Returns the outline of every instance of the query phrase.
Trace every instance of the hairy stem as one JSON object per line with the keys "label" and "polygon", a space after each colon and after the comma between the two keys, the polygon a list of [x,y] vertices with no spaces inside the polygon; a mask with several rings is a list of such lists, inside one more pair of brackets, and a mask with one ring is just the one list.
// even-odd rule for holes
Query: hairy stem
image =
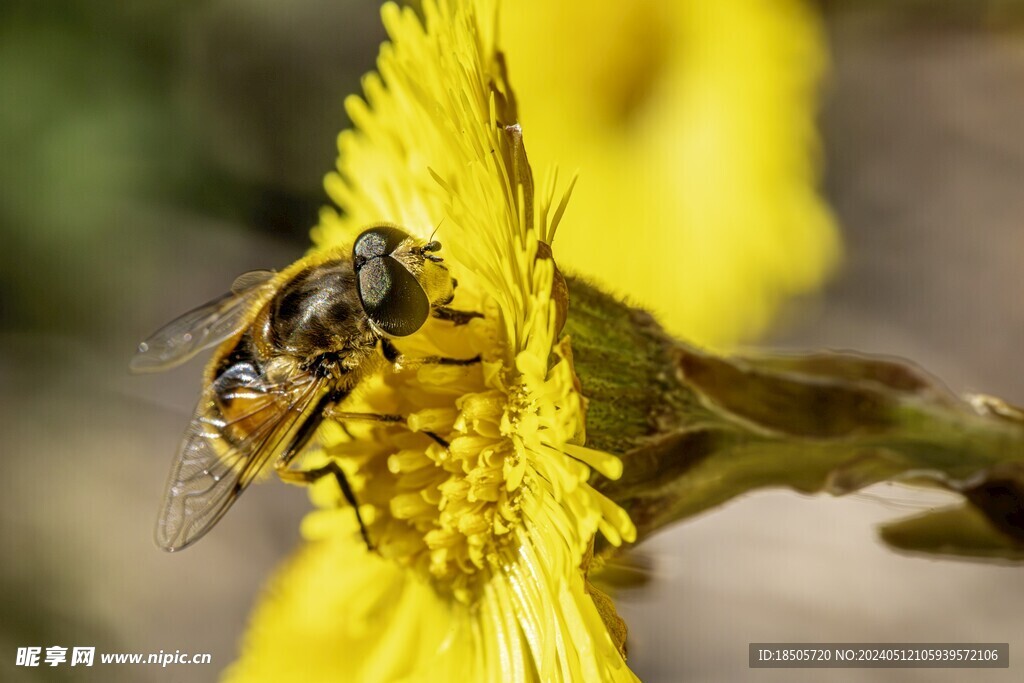
{"label": "hairy stem", "polygon": [[570,305],[565,332],[570,335],[576,370],[588,401],[587,445],[620,455],[625,474],[615,482],[595,475],[594,485],[630,512],[641,540],[670,523],[704,511],[752,489],[775,486],[841,495],[887,479],[938,486],[961,493],[1002,537],[1017,556],[1024,541],[1024,417],[1017,408],[990,397],[958,398],[908,362],[844,353],[817,353],[799,356],[717,357],[669,337],[649,314],[624,304],[581,280],[569,278]]}

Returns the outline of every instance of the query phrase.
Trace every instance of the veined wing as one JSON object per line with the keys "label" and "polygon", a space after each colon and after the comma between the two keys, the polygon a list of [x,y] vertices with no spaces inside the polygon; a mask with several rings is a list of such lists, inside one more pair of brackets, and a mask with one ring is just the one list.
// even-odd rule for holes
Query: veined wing
{"label": "veined wing", "polygon": [[273,457],[278,456],[286,449],[307,420],[317,419],[315,413],[329,388],[325,380],[306,373],[279,384],[271,384],[247,361],[228,369],[204,394],[189,425],[171,471],[157,523],[155,538],[158,545],[168,551],[180,550],[199,539],[212,528]]}
{"label": "veined wing", "polygon": [[181,316],[160,329],[140,344],[130,364],[131,371],[137,373],[160,372],[177,366],[187,361],[203,350],[219,343],[239,332],[248,322],[246,316],[253,302],[259,298],[274,275],[273,271],[252,271],[236,278],[231,292],[221,296]]}

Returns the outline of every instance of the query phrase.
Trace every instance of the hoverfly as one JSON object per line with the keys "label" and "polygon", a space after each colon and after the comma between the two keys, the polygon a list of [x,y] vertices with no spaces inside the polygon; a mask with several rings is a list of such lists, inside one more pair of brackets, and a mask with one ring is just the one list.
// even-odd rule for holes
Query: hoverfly
{"label": "hoverfly", "polygon": [[[460,325],[481,314],[448,309],[456,284],[437,252],[442,248],[438,241],[420,242],[395,226],[381,223],[364,230],[355,241],[351,254],[339,249],[307,257],[280,272],[254,271],[236,278],[230,292],[174,320],[140,344],[130,366],[134,372],[157,372],[178,366],[205,349],[219,344],[203,375],[203,391],[172,466],[156,527],[155,542],[166,551],[177,551],[197,541],[217,523],[243,491],[272,460],[276,471],[285,481],[308,482],[334,474],[348,503],[354,507],[365,542],[372,548],[352,490],[337,462],[308,472],[288,467],[307,444],[327,412],[338,418],[366,418],[384,422],[401,422],[401,416],[341,413],[333,409],[356,387],[378,353],[396,366],[405,360],[390,339],[415,334],[431,315]],[[416,361],[468,365],[480,360],[437,358]]]}

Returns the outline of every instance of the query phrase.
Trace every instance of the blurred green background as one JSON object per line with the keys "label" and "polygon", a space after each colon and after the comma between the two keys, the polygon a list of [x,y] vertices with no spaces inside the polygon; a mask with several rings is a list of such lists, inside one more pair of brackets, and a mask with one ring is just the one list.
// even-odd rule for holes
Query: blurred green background
{"label": "blurred green background", "polygon": [[[342,102],[372,65],[383,34],[376,3],[351,0],[156,0],[134,4],[72,1],[5,2],[0,12],[0,425],[5,466],[0,483],[0,610],[0,680],[206,681],[229,663],[261,583],[295,543],[306,502],[303,491],[278,484],[255,487],[205,541],[182,555],[165,556],[150,539],[166,472],[198,390],[199,362],[163,377],[129,377],[125,368],[138,340],[168,319],[224,291],[237,273],[257,267],[281,267],[303,254],[323,196],[322,177],[334,165],[336,134],[346,123]],[[826,196],[838,217],[845,245],[844,266],[823,293],[789,305],[761,346],[857,349],[913,358],[957,390],[984,390],[1024,404],[1024,375],[1018,362],[1024,343],[1024,41],[1017,2],[833,2],[813,4],[823,15],[833,63],[822,96]],[[632,667],[645,681],[738,680],[745,678],[747,641],[1010,641],[1012,653],[1024,649],[1024,574],[1020,569],[896,556],[876,543],[871,525],[935,502],[896,488],[849,500],[807,499],[784,493],[761,493],[658,537],[646,549],[655,561],[655,582],[622,598],[622,610],[631,627]],[[98,652],[212,652],[213,666],[13,668],[15,649],[27,645],[95,646]],[[948,671],[874,671],[873,680],[959,680]],[[858,671],[823,671],[814,680],[859,680]],[[791,680],[788,672],[758,671],[759,681]],[[993,680],[1016,680],[1012,670],[985,674]]]}

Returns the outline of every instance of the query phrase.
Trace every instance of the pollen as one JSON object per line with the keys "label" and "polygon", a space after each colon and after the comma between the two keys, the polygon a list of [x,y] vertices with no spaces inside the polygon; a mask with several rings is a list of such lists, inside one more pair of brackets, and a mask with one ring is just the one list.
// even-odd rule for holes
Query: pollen
{"label": "pollen", "polygon": [[[465,603],[474,600],[480,581],[496,569],[522,520],[521,497],[526,484],[522,444],[516,444],[525,429],[536,429],[538,400],[522,381],[506,382],[501,373],[489,375],[484,366],[490,364],[486,356],[480,364],[462,367],[432,364],[398,370],[383,369],[378,382],[362,395],[360,402],[389,411],[407,410],[405,424],[373,427],[368,453],[364,434],[360,438],[363,448],[352,450],[353,443],[343,433],[325,452],[345,464],[358,486],[357,498],[369,509],[369,534],[379,555],[416,571],[442,591]],[[420,343],[433,355],[454,357],[466,353],[466,335],[471,347],[487,348],[495,336],[495,321],[476,318],[458,332],[464,337],[456,345],[448,344],[441,328],[451,323],[432,323]]]}
{"label": "pollen", "polygon": [[[415,10],[386,3],[381,14],[392,41],[382,48],[378,72],[364,79],[366,98],[349,98],[347,107],[355,127],[339,136],[340,167],[325,183],[340,211],[325,209],[313,234],[317,250],[348,244],[368,224],[387,218],[421,241],[439,240],[439,254],[458,283],[451,308],[482,314],[463,324],[432,318],[417,332],[394,342],[408,362],[398,368],[384,362],[339,406],[340,412],[403,416],[403,422],[325,421],[315,437],[321,447],[303,456],[309,468],[336,461],[351,485],[373,550],[368,550],[337,483],[326,476],[311,487],[317,509],[303,520],[302,534],[309,541],[259,612],[234,680],[280,680],[267,665],[312,661],[324,680],[538,680],[622,680],[635,680],[587,585],[588,558],[599,533],[612,544],[634,541],[636,532],[627,514],[588,483],[593,471],[614,478],[622,471],[617,457],[584,448],[585,403],[572,363],[571,340],[559,334],[565,311],[550,247],[570,190],[556,191],[556,177],[534,185],[501,53],[496,48],[497,5],[490,0],[426,0]],[[426,358],[481,359],[461,366],[426,362]]]}

